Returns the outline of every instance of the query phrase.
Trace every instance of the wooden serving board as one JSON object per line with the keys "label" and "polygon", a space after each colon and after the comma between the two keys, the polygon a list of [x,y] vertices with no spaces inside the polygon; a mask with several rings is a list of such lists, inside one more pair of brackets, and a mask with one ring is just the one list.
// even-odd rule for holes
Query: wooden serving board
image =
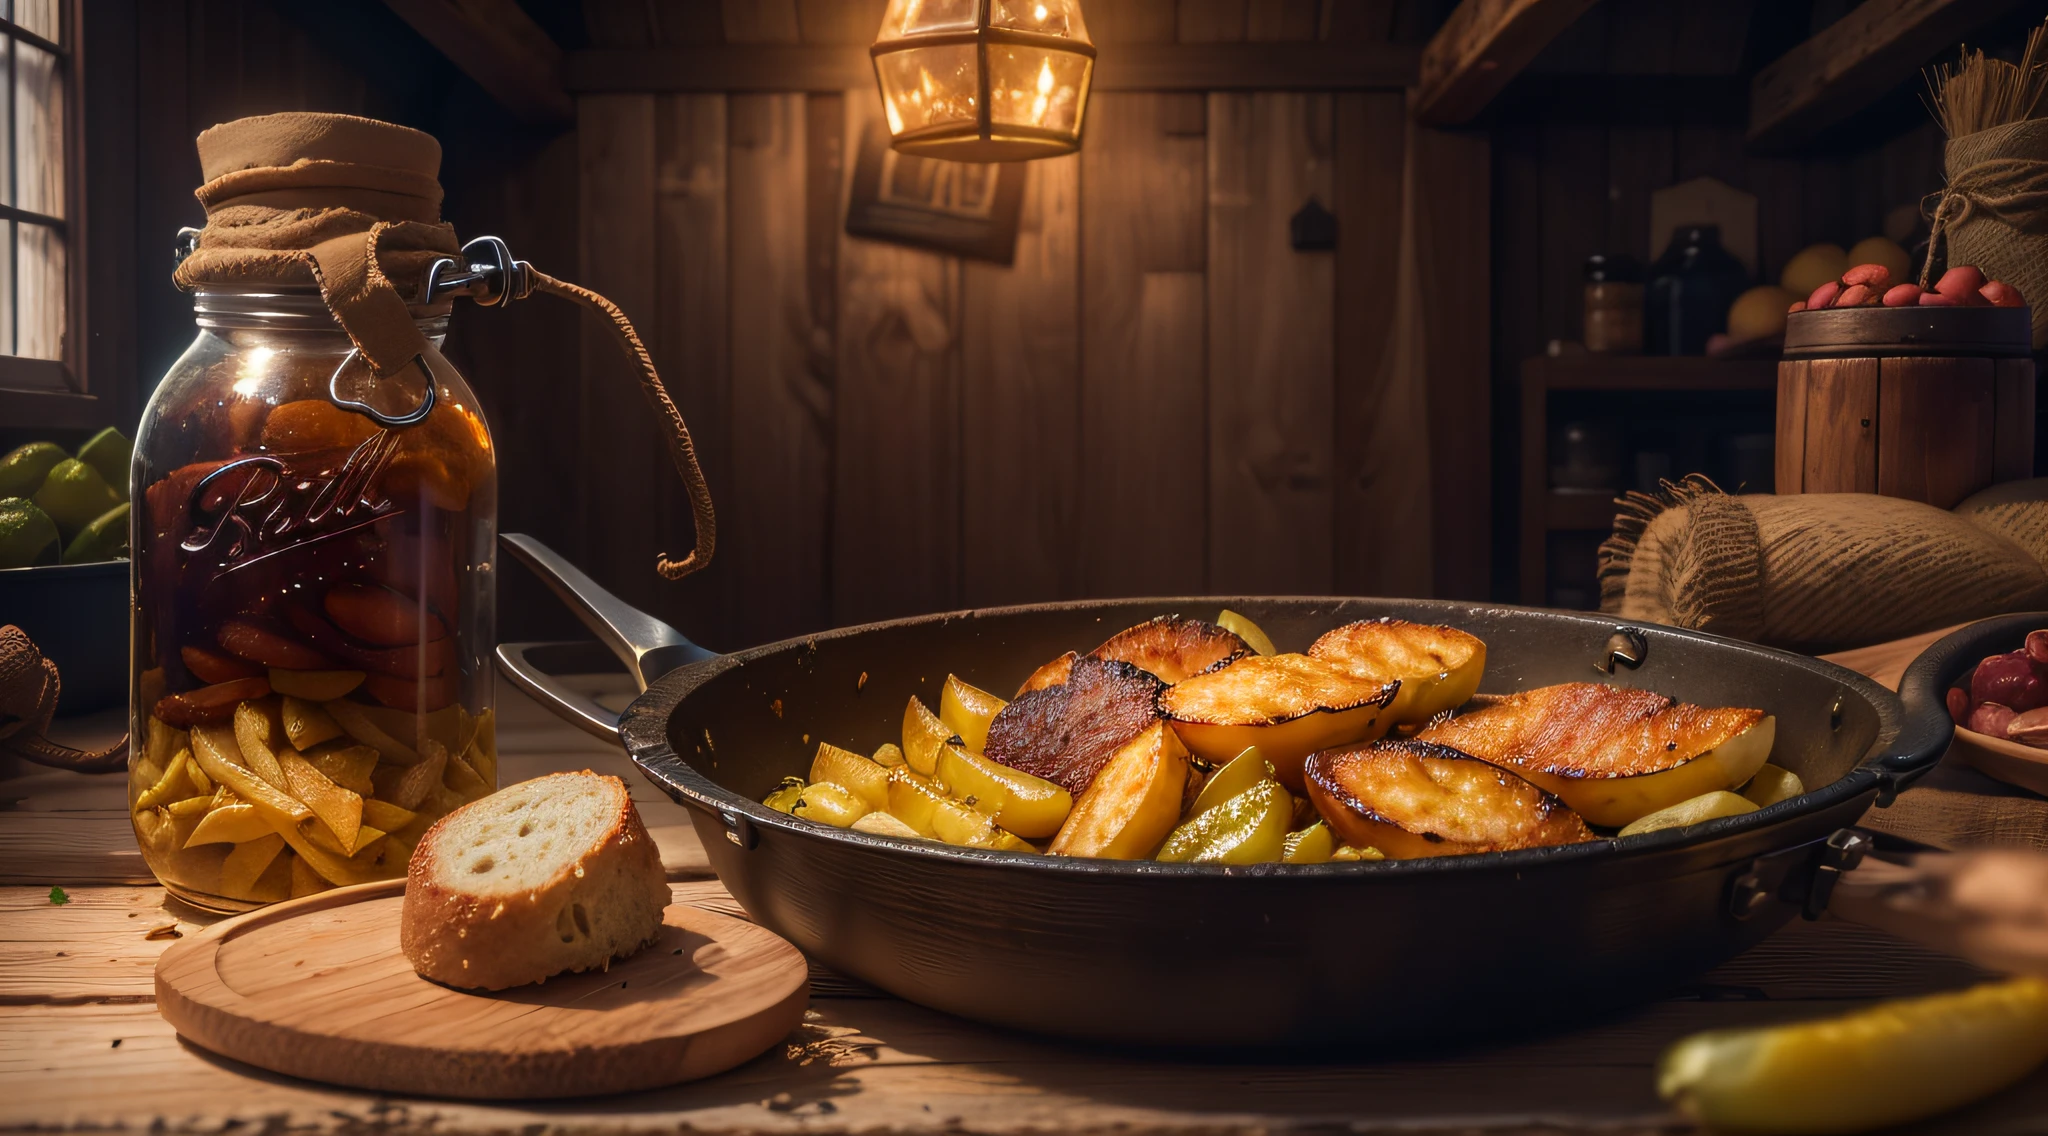
{"label": "wooden serving board", "polygon": [[1957,726],[1951,754],[1989,777],[2048,796],[2048,750],[2028,746],[2006,739],[1984,735]]}
{"label": "wooden serving board", "polygon": [[337,889],[238,916],[175,944],[158,961],[155,982],[159,1012],[186,1039],[216,1053],[278,1073],[371,1090],[468,1099],[545,1099],[643,1090],[713,1075],[757,1056],[799,1025],[808,1001],[807,963],[790,943],[744,920],[680,904],[667,907],[659,942],[604,971],[558,976],[541,984],[490,993],[453,989],[417,976],[398,946],[404,880],[394,880]]}

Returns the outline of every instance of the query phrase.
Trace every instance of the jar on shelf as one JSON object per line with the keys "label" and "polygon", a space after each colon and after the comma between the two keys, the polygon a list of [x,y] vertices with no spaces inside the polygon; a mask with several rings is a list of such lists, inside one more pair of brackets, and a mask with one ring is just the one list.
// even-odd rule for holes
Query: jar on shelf
{"label": "jar on shelf", "polygon": [[1638,354],[1643,349],[1643,301],[1641,265],[1630,257],[1595,254],[1587,259],[1584,266],[1583,340],[1589,352],[1608,354]]}
{"label": "jar on shelf", "polygon": [[[413,845],[433,821],[498,784],[492,698],[496,471],[490,433],[471,387],[441,353],[450,300],[368,311],[335,294],[351,246],[397,278],[414,275],[454,240],[438,222],[438,145],[416,131],[339,116],[290,115],[232,123],[201,136],[209,221],[177,276],[193,294],[197,335],[149,399],[134,448],[131,814],[145,862],[172,894],[206,909],[235,911],[336,886],[403,875]],[[289,184],[291,170],[361,161],[368,152],[384,157],[373,189],[328,172],[329,185]],[[306,249],[292,205],[334,206],[319,223],[336,230],[402,223]],[[363,347],[382,337],[409,357],[380,375]]]}
{"label": "jar on shelf", "polygon": [[1721,245],[1718,225],[1695,225],[1676,230],[1667,249],[1650,268],[1644,303],[1647,352],[1654,355],[1695,356],[1704,354],[1709,337],[1726,331],[1729,308],[1750,283],[1746,268]]}

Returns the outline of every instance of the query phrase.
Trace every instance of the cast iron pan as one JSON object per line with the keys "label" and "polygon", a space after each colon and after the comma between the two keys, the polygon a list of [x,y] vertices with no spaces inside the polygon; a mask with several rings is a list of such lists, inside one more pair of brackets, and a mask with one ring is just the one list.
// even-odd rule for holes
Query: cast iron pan
{"label": "cast iron pan", "polygon": [[[927,1006],[1005,1027],[1098,1042],[1181,1048],[1393,1047],[1469,1040],[1543,1028],[1656,995],[1744,950],[1801,912],[1817,917],[1835,878],[1874,846],[1871,835],[1844,830],[1936,763],[1951,740],[1951,723],[1924,668],[1909,673],[1901,698],[1854,673],[1815,659],[1688,631],[1585,614],[1442,601],[1233,597],[1092,601],[961,612],[872,624],[713,657],[661,623],[627,608],[530,537],[505,536],[506,548],[545,578],[647,685],[621,718],[553,682],[520,644],[499,648],[511,679],[599,737],[620,738],[643,773],[689,809],[718,876],[751,915],[826,966]],[[1164,612],[1212,617],[1225,605],[1256,620],[1283,650],[1302,650],[1320,632],[1354,619],[1387,615],[1460,627],[1487,641],[1486,693],[1567,681],[1613,681],[1709,705],[1758,706],[1778,717],[1775,761],[1796,771],[1812,791],[1763,810],[1686,829],[1550,849],[1401,862],[1225,867],[1029,856],[885,839],[792,819],[757,803],[785,775],[803,773],[821,739],[864,752],[897,737],[908,696],[933,697],[948,671],[1004,694],[1041,662]]]}

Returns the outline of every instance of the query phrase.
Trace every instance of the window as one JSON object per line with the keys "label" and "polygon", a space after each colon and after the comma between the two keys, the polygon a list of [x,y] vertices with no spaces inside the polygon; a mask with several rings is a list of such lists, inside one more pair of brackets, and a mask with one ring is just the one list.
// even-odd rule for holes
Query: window
{"label": "window", "polygon": [[73,215],[73,138],[66,104],[72,69],[73,5],[66,0],[0,0],[0,70],[5,72],[0,102],[0,222],[4,222],[0,252],[0,388],[21,391],[77,391],[82,385],[67,351],[72,289],[67,254],[67,219]]}

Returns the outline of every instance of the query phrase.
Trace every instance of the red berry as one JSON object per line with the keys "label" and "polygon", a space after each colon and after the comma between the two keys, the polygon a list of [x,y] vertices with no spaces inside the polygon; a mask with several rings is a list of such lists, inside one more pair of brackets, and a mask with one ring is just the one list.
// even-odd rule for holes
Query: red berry
{"label": "red berry", "polygon": [[1978,293],[1983,300],[1995,307],[2024,307],[2027,303],[2016,288],[2002,281],[1994,280],[1985,284]]}
{"label": "red berry", "polygon": [[1884,293],[1882,302],[1885,306],[1900,307],[1917,305],[1924,291],[1916,284],[1907,282],[1894,285]]}
{"label": "red berry", "polygon": [[1875,302],[1879,295],[1869,286],[1862,284],[1852,284],[1842,290],[1835,302],[1834,306],[1838,308],[1851,308],[1860,307]]}
{"label": "red berry", "polygon": [[1961,306],[1958,300],[1937,291],[1929,291],[1921,294],[1917,302],[1919,306]]}
{"label": "red berry", "polygon": [[1788,308],[1788,314],[1806,310],[1807,306],[1807,301],[1794,301]]}
{"label": "red berry", "polygon": [[1886,266],[1878,264],[1863,264],[1851,268],[1842,276],[1842,282],[1847,286],[1863,284],[1878,292],[1884,291],[1890,284],[1890,271]]}
{"label": "red berry", "polygon": [[1816,288],[1807,301],[1807,310],[1818,310],[1830,308],[1843,289],[1839,282],[1830,281]]}
{"label": "red berry", "polygon": [[1960,303],[1968,303],[1967,297],[1975,296],[1986,281],[1981,271],[1973,266],[1958,266],[1948,269],[1936,284],[1935,290],[1956,300]]}

